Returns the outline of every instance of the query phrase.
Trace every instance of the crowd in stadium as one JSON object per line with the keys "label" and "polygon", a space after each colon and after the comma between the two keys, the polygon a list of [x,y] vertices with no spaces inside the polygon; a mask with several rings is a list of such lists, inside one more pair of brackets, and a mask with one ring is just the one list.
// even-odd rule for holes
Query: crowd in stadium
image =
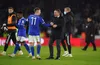
{"label": "crowd in stadium", "polygon": [[[42,10],[42,16],[46,21],[47,22],[52,18],[52,14],[54,9],[57,8],[61,9],[62,12],[63,10],[63,8],[67,6],[71,7],[75,17],[75,25],[77,30],[78,30],[75,37],[79,36],[81,33],[82,31],[83,33],[84,23],[84,19],[88,16],[94,16],[95,21],[97,26],[96,35],[99,35],[100,33],[100,24],[98,24],[100,21],[100,9],[98,1],[94,2],[96,1],[92,1],[90,0],[88,4],[88,1],[84,0],[82,1],[78,0],[80,1],[75,1],[73,2],[68,0],[66,3],[65,0],[62,1],[63,4],[61,5],[59,5],[60,1],[53,0],[49,1],[49,0],[48,1],[40,0],[34,0],[24,1],[24,3],[20,3],[22,2],[19,3],[19,0],[17,1],[16,2],[14,6],[13,4],[15,3],[11,4],[10,4],[10,2],[14,2],[13,1],[9,1],[9,3],[8,3],[4,2],[1,2],[0,7],[0,15],[2,15],[0,18],[0,27],[3,23],[1,22],[4,22],[7,17],[8,16],[4,16],[7,15],[7,11],[8,5],[11,6],[13,6],[14,7],[16,12],[19,10],[23,10],[24,14],[24,17],[28,18],[27,17],[31,12],[32,14],[32,9],[37,6],[39,6]],[[47,31],[47,29],[42,29],[43,31]],[[4,4],[6,5],[3,5]]]}

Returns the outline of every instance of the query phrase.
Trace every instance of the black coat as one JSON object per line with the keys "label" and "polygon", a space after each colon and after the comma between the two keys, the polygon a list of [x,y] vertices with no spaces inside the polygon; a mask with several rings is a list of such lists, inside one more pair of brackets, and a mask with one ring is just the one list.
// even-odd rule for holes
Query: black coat
{"label": "black coat", "polygon": [[85,27],[86,38],[86,42],[89,42],[94,41],[95,37],[95,25],[93,21],[89,22],[88,22]]}
{"label": "black coat", "polygon": [[57,25],[57,27],[55,28],[52,27],[52,29],[51,38],[58,39],[62,39],[63,37],[64,32],[63,34],[64,21],[64,18],[62,17],[54,17],[52,21],[53,23]]}
{"label": "black coat", "polygon": [[71,13],[73,12],[70,12],[65,15],[64,16],[65,25],[64,26],[65,33],[71,33],[73,24],[74,18],[73,14]]}

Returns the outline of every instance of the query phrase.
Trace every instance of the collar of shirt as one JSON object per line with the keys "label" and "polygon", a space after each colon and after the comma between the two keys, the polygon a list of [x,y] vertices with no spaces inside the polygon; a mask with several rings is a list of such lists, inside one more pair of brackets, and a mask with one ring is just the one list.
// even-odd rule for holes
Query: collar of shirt
{"label": "collar of shirt", "polygon": [[60,16],[57,16],[58,19]]}

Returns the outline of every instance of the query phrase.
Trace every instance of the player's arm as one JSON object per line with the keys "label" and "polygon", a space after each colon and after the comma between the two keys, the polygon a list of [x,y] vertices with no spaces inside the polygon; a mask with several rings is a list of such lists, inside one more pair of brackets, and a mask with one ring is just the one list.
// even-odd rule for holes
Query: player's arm
{"label": "player's arm", "polygon": [[41,18],[40,21],[42,25],[46,27],[50,27],[51,25],[50,24],[46,24],[44,20]]}
{"label": "player's arm", "polygon": [[27,26],[29,23],[29,16],[26,20],[25,25]]}
{"label": "player's arm", "polygon": [[25,25],[26,28],[28,28],[29,24],[29,16],[26,20]]}
{"label": "player's arm", "polygon": [[29,24],[28,20],[27,19],[23,20],[25,21],[24,24],[24,28],[26,28],[26,30]]}
{"label": "player's arm", "polygon": [[15,25],[16,29],[17,28],[19,27],[17,22]]}

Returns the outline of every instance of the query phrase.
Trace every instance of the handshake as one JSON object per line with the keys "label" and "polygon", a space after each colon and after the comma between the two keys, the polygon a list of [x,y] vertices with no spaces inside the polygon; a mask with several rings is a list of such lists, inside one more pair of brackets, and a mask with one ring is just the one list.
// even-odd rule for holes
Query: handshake
{"label": "handshake", "polygon": [[8,32],[7,25],[4,23],[1,28],[2,30],[6,32],[7,30]]}
{"label": "handshake", "polygon": [[50,22],[50,25],[54,28],[56,28],[58,26],[52,22]]}

